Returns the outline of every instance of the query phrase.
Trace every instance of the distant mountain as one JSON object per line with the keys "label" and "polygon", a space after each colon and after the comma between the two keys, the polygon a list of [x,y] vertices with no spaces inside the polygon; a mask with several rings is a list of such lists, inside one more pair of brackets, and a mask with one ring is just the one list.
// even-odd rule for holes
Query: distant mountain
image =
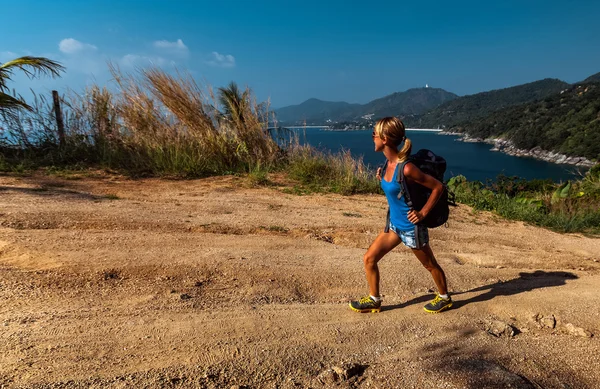
{"label": "distant mountain", "polygon": [[467,133],[472,137],[482,138],[499,137],[512,141],[517,148],[529,150],[538,146],[545,150],[556,151],[569,156],[585,157],[592,160],[600,160],[600,84],[596,82],[574,84],[545,99],[499,110],[483,118],[465,123],[454,128],[458,131]]}
{"label": "distant mountain", "polygon": [[361,120],[364,115],[371,115],[375,118],[393,115],[403,117],[407,115],[423,114],[445,102],[455,99],[457,95],[438,88],[416,88],[401,92],[397,92],[375,100],[363,105],[359,104],[351,104],[344,102],[329,102],[312,98],[300,104],[281,108],[275,111],[278,120],[282,125],[299,124],[324,124],[330,121],[336,122]]}
{"label": "distant mountain", "polygon": [[583,83],[594,82],[600,82],[600,72],[593,75],[592,75],[584,80]]}
{"label": "distant mountain", "polygon": [[404,118],[405,124],[409,127],[425,128],[450,127],[485,117],[498,110],[508,107],[539,100],[558,93],[571,85],[558,79],[545,79],[542,80],[507,88],[460,97],[439,106],[423,115]]}
{"label": "distant mountain", "polygon": [[309,124],[323,124],[328,119],[332,119],[344,118],[340,120],[348,120],[353,117],[354,113],[361,105],[359,104],[352,104],[345,102],[330,102],[312,98],[300,104],[285,107],[275,110],[277,120],[282,124],[301,124],[305,121]]}
{"label": "distant mountain", "polygon": [[401,116],[422,114],[446,102],[456,99],[457,95],[439,88],[415,88],[402,92],[397,92],[370,102],[361,107],[359,116],[370,114],[374,114],[375,119],[386,116]]}

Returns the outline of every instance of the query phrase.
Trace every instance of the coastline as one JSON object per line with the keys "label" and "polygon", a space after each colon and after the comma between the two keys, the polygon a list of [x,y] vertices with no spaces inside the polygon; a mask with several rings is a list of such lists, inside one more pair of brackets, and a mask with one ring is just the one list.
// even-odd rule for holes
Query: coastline
{"label": "coastline", "polygon": [[518,149],[511,141],[500,138],[472,138],[467,134],[442,131],[438,135],[451,135],[458,136],[457,141],[473,143],[486,143],[495,146],[489,151],[498,151],[512,156],[533,158],[557,164],[565,164],[587,168],[593,167],[597,162],[592,161],[584,157],[576,157],[545,150],[538,146],[531,149]]}

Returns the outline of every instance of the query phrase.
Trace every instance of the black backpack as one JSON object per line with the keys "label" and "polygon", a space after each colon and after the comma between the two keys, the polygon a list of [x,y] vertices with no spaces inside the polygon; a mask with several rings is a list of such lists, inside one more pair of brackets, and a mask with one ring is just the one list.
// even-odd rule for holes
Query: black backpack
{"label": "black backpack", "polygon": [[[435,154],[431,151],[426,149],[422,149],[412,155],[398,167],[399,171],[397,175],[397,179],[402,188],[398,196],[399,199],[403,194],[406,203],[410,209],[420,210],[425,205],[431,194],[431,190],[421,185],[415,184],[410,185],[404,178],[404,168],[407,163],[412,163],[425,173],[432,176],[443,183],[447,164],[444,158]],[[454,194],[448,190],[447,186],[444,183],[444,189],[440,198],[425,218],[418,224],[431,228],[439,227],[447,222],[449,215],[449,205],[456,206]],[[389,218],[389,209],[388,211],[388,220]]]}

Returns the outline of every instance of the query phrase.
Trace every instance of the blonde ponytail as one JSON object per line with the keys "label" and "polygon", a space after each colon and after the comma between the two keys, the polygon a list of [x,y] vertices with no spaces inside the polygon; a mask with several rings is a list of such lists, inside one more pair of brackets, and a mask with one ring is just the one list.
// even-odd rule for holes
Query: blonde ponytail
{"label": "blonde ponytail", "polygon": [[402,148],[398,153],[398,162],[403,162],[407,160],[411,153],[412,148],[412,144],[409,138],[405,138],[403,147]]}

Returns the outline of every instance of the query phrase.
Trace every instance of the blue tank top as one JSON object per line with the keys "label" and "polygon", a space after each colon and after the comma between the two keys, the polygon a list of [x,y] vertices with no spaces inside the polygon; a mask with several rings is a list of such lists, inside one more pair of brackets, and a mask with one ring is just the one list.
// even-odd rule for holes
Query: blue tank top
{"label": "blue tank top", "polygon": [[398,196],[401,190],[401,186],[397,179],[398,170],[402,163],[396,165],[393,176],[390,182],[387,182],[382,176],[381,186],[386,196],[390,210],[390,222],[400,230],[403,231],[412,231],[416,226],[410,222],[407,216],[409,209],[406,203],[403,194],[399,199]]}

